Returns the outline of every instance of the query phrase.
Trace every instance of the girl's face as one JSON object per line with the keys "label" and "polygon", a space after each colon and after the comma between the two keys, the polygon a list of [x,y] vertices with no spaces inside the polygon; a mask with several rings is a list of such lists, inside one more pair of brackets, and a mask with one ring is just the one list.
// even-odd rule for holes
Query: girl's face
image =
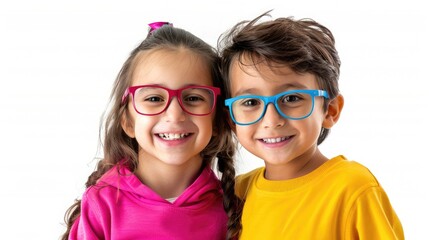
{"label": "girl's face", "polygon": [[[209,115],[203,116],[194,116],[184,112],[179,104],[178,100],[175,96],[166,110],[162,114],[151,116],[145,116],[137,113],[134,108],[132,102],[132,97],[129,96],[128,108],[130,119],[127,119],[128,124],[122,124],[128,136],[136,139],[140,147],[138,155],[140,163],[147,164],[154,164],[157,166],[166,165],[183,167],[201,165],[202,161],[200,153],[208,144],[212,136],[212,128],[214,112]],[[190,85],[195,85],[212,86],[212,81],[210,70],[205,62],[195,54],[188,50],[181,49],[177,50],[161,50],[143,52],[137,60],[137,65],[132,77],[132,86],[153,84],[165,87],[174,90]]]}
{"label": "girl's face", "polygon": [[[234,128],[239,141],[247,150],[265,161],[267,171],[278,166],[287,166],[287,169],[299,168],[297,162],[307,162],[315,155],[317,148],[317,140],[322,127],[325,123],[325,118],[326,114],[323,110],[323,97],[315,97],[314,110],[310,116],[301,120],[291,120],[281,117],[273,104],[269,104],[263,118],[254,124],[245,126],[235,125]],[[282,65],[271,68],[262,62],[255,68],[252,64],[249,59],[243,59],[244,63],[240,66],[237,61],[232,63],[230,75],[231,96],[250,95],[272,96],[285,91],[303,89],[319,89],[315,76],[309,73],[303,74],[297,74],[288,67]]]}

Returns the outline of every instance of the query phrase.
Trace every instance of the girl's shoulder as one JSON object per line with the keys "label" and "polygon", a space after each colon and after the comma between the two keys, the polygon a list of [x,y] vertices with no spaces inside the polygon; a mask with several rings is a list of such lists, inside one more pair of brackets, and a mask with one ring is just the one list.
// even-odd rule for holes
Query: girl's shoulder
{"label": "girl's shoulder", "polygon": [[118,191],[125,190],[129,190],[130,184],[134,181],[139,181],[133,173],[128,170],[128,168],[123,165],[119,164],[114,166],[103,174],[97,181],[94,185],[91,186],[86,189],[84,194],[86,197],[90,197],[94,199],[105,196],[113,195],[117,195]]}

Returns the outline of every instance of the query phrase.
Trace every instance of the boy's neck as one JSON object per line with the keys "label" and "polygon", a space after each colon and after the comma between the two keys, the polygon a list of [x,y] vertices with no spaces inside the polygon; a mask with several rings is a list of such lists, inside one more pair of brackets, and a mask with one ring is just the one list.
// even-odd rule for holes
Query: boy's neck
{"label": "boy's neck", "polygon": [[305,175],[313,171],[329,160],[329,159],[324,156],[317,148],[316,151],[311,154],[305,154],[285,164],[274,165],[267,162],[265,162],[265,170],[264,177],[268,180],[286,180],[300,177]]}

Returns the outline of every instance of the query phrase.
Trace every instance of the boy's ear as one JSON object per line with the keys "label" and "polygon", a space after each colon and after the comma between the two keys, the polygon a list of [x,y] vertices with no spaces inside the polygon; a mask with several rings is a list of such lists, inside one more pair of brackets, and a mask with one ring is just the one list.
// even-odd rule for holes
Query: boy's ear
{"label": "boy's ear", "polygon": [[121,126],[125,133],[131,138],[135,138],[135,135],[133,123],[131,121],[129,116],[127,115],[130,114],[126,111],[122,114],[121,119]]}
{"label": "boy's ear", "polygon": [[322,126],[327,129],[331,129],[334,125],[339,119],[344,103],[344,99],[342,95],[340,93],[337,97],[331,100],[330,101],[329,105],[328,105],[324,121]]}

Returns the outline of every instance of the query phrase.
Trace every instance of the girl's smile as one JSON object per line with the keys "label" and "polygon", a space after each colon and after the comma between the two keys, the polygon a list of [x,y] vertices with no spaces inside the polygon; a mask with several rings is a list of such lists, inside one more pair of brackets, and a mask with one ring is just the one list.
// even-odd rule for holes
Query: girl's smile
{"label": "girl's smile", "polygon": [[157,134],[161,139],[169,141],[178,140],[183,139],[191,135],[191,133],[161,133]]}
{"label": "girl's smile", "polygon": [[[186,144],[195,136],[194,133],[188,132],[173,132],[169,133],[165,132],[166,133],[159,133],[155,134],[156,138],[155,137],[155,141],[162,145],[163,145],[168,148],[179,147],[184,147],[188,146],[184,144]],[[175,151],[172,149],[170,149],[170,151]]]}

